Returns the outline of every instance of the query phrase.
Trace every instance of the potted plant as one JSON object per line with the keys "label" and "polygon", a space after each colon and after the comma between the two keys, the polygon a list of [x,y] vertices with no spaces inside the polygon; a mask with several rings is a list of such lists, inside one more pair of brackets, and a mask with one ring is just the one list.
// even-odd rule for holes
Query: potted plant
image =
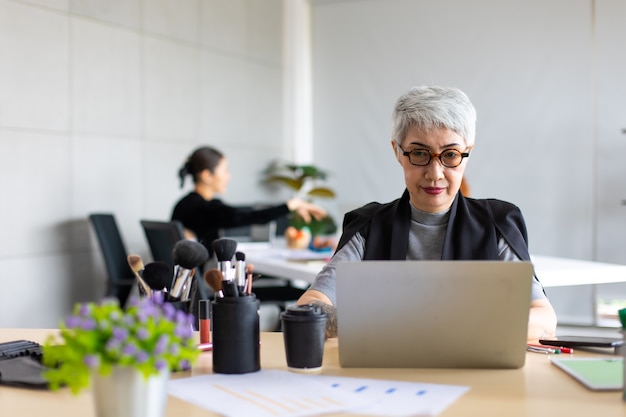
{"label": "potted plant", "polygon": [[[193,316],[175,308],[161,298],[132,298],[127,309],[122,308],[117,299],[108,298],[99,302],[77,303],[71,315],[61,323],[59,336],[50,335],[43,347],[43,360],[48,369],[43,373],[53,390],[67,385],[74,394],[93,385],[97,416],[123,416],[129,410],[146,409],[144,415],[154,415],[165,408],[166,384],[170,371],[190,369],[200,352],[194,339]],[[153,397],[140,398],[139,392],[145,392]],[[134,405],[124,404],[123,400],[135,401]],[[110,395],[117,395],[113,401]]]}
{"label": "potted plant", "polygon": [[[324,198],[332,198],[336,196],[334,191],[320,183],[327,179],[327,173],[314,165],[302,165],[273,162],[265,171],[265,183],[276,183],[284,185],[294,191],[294,197],[303,199]],[[322,236],[334,234],[337,230],[337,226],[332,217],[328,216],[321,219],[313,219],[307,223],[298,214],[292,213],[289,219],[289,226],[285,232],[289,247],[305,247],[310,243],[310,249],[324,249],[334,246],[326,239],[322,239]]]}

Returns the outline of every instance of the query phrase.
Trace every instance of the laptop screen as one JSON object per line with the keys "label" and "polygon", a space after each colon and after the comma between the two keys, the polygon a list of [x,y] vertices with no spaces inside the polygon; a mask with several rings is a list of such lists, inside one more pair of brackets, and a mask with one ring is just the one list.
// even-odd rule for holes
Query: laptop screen
{"label": "laptop screen", "polygon": [[467,368],[520,368],[525,362],[527,330],[533,269],[531,262],[477,261],[363,261],[338,263],[336,272],[339,358],[342,367]]}

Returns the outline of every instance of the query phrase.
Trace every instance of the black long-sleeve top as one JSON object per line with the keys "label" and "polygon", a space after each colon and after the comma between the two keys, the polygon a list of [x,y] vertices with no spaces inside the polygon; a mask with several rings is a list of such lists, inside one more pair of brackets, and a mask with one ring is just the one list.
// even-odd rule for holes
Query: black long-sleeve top
{"label": "black long-sleeve top", "polygon": [[219,230],[229,228],[267,223],[285,216],[290,212],[285,203],[267,208],[257,209],[250,207],[240,207],[227,205],[219,199],[205,200],[199,193],[191,192],[175,204],[171,219],[181,221],[185,228],[191,230],[212,255],[211,243],[219,237]]}

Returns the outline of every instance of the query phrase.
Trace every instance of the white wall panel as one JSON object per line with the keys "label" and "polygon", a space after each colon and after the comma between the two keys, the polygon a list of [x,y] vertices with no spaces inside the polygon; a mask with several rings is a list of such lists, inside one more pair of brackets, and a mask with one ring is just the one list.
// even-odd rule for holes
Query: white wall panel
{"label": "white wall panel", "polygon": [[200,119],[200,96],[199,92],[200,78],[199,69],[200,55],[197,49],[187,45],[157,38],[146,38],[145,43],[144,103],[145,109],[145,133],[148,139],[152,141],[156,140],[173,139],[190,143],[197,137]]}
{"label": "white wall panel", "polygon": [[141,7],[142,0],[70,0],[70,11],[75,14],[80,15],[87,16],[97,20],[136,29],[141,26]]}
{"label": "white wall panel", "polygon": [[78,17],[72,19],[72,64],[73,127],[77,132],[127,136],[136,139],[140,137],[143,129],[141,101],[142,86],[141,69],[141,38],[138,33],[126,29],[104,24],[88,19]]}
{"label": "white wall panel", "polygon": [[[70,144],[67,134],[55,134],[10,130],[0,130],[0,187],[3,202],[0,206],[0,216],[3,226],[3,230],[0,236],[0,260],[61,252],[70,249],[65,235],[59,232],[56,222],[66,220],[71,215],[70,198],[71,193]],[[0,275],[4,275],[4,270],[0,267]]]}
{"label": "white wall panel", "polygon": [[33,6],[7,1],[1,1],[0,7],[0,72],[0,126],[58,130],[67,130],[69,118],[69,70],[68,20],[65,15]]}
{"label": "white wall panel", "polygon": [[340,203],[347,205],[372,201],[389,201],[399,196],[404,188],[401,170],[394,159],[390,144],[390,116],[395,100],[411,86],[423,84],[454,85],[467,92],[478,110],[478,127],[476,145],[468,166],[467,175],[474,196],[502,198],[520,205],[528,223],[532,252],[540,254],[590,258],[592,253],[591,238],[592,166],[591,73],[591,9],[589,1],[543,0],[503,2],[492,0],[466,2],[457,0],[431,1],[392,0],[390,1],[314,2],[314,129],[315,159],[319,165],[334,169]]}
{"label": "white wall panel", "polygon": [[197,43],[199,39],[199,10],[200,0],[143,0],[143,26],[146,32],[165,36],[191,43]]}
{"label": "white wall panel", "polygon": [[[106,274],[98,244],[86,216],[93,212],[110,212],[115,215],[128,251],[151,259],[139,220],[145,218],[168,220],[175,201],[189,189],[180,190],[177,173],[185,157],[199,144],[216,144],[231,158],[235,180],[225,197],[227,201],[244,204],[268,199],[258,183],[259,170],[280,154],[281,72],[281,2],[232,1],[194,0],[0,0],[0,190],[3,202],[0,213],[6,224],[0,239],[0,283],[7,291],[0,298],[0,327],[54,327],[76,302],[101,298]],[[231,104],[241,106],[245,111],[233,111]],[[28,304],[24,304],[23,294],[28,294]]]}
{"label": "white wall panel", "polygon": [[246,50],[248,31],[247,23],[248,19],[247,0],[204,0],[201,5],[201,43],[204,47],[224,51],[240,55],[244,54]]}

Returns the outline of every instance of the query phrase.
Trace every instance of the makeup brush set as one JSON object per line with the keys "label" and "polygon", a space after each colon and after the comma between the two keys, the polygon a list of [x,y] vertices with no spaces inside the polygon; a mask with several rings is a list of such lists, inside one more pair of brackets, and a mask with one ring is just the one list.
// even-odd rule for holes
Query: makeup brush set
{"label": "makeup brush set", "polygon": [[[212,345],[209,341],[204,328],[206,346],[211,346],[214,373],[236,374],[260,371],[260,351],[259,302],[252,290],[253,275],[251,266],[246,266],[244,252],[237,252],[237,242],[227,238],[220,238],[211,243],[217,259],[217,268],[206,271],[204,278],[207,284],[214,290],[215,296],[210,303],[209,314],[212,333]],[[196,297],[195,290],[198,284],[195,278],[195,270],[209,259],[208,250],[200,243],[192,240],[182,240],[176,243],[172,253],[174,264],[173,270],[167,263],[157,261],[144,265],[140,256],[135,254],[128,255],[128,262],[136,277],[140,293],[143,297],[156,297],[175,304],[177,308],[189,312]],[[199,300],[199,312],[205,314],[204,304],[209,300]],[[206,316],[202,318],[206,327]]]}
{"label": "makeup brush set", "polygon": [[212,246],[217,258],[217,269],[208,270],[205,274],[205,280],[215,293],[215,297],[211,304],[211,312],[213,363],[213,371],[217,373],[234,374],[253,372],[260,370],[259,302],[252,290],[253,273],[247,271],[245,260],[245,254],[236,251],[237,242],[227,238],[220,238],[212,242]]}
{"label": "makeup brush set", "polygon": [[165,301],[175,303],[177,307],[189,312],[190,303],[194,299],[197,286],[195,279],[195,273],[197,268],[208,260],[209,256],[207,249],[200,243],[192,240],[181,240],[175,244],[172,253],[172,257],[174,264],[173,268],[165,262],[157,261],[144,265],[140,256],[135,254],[128,255],[128,262],[136,277],[141,296],[158,298]]}

